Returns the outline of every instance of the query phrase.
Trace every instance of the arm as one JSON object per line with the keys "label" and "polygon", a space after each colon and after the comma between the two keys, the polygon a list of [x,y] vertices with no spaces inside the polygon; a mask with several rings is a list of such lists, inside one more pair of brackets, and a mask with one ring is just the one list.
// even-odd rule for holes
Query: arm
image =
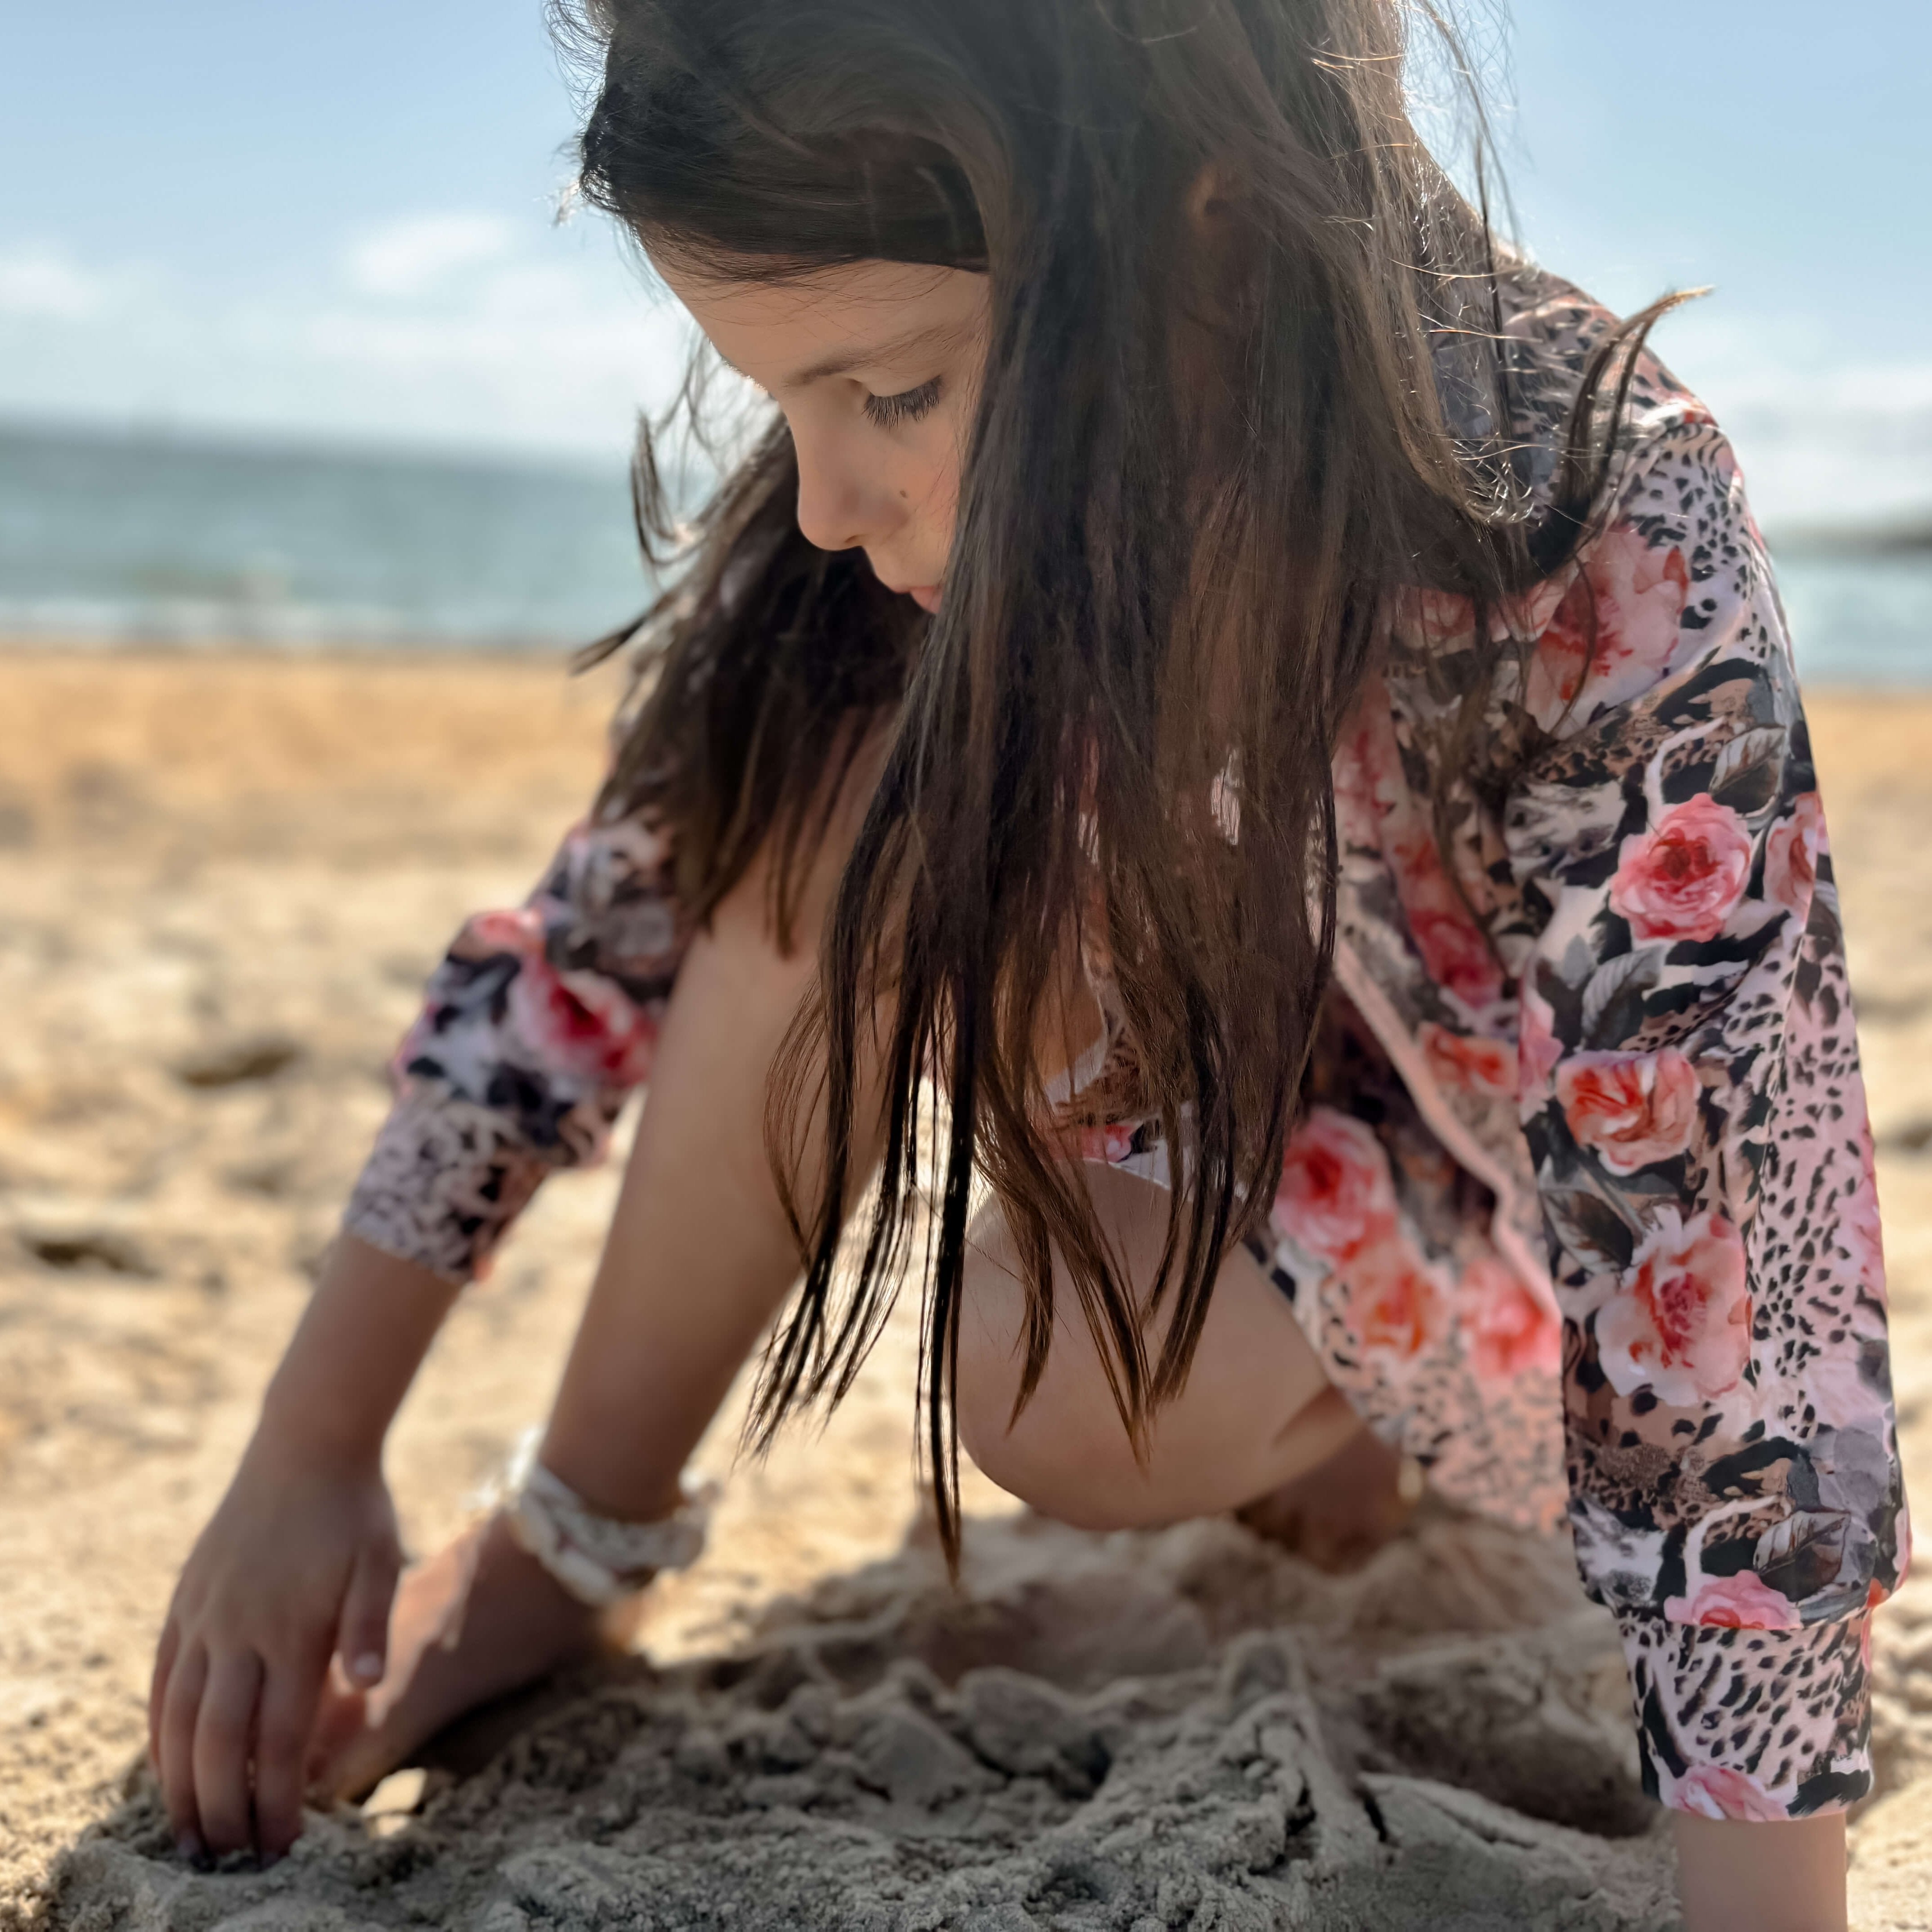
{"label": "arm", "polygon": [[[764,861],[753,864],[684,951],[652,1068],[652,1086],[604,1252],[545,1436],[543,1462],[601,1514],[644,1522],[667,1513],[677,1502],[679,1475],[744,1361],[770,1324],[800,1273],[800,1257],[770,1163],[765,1126],[770,1072],[786,1034],[817,980],[818,945],[843,868],[877,784],[890,732],[880,724],[862,746],[844,777],[796,902],[796,949],[782,953],[772,928],[772,884]],[[808,1202],[818,1182],[820,1137],[807,1123],[797,1186]],[[862,1187],[878,1156],[878,1144],[854,1148],[854,1170]],[[860,1069],[857,1120],[869,1119],[871,1083]]]}
{"label": "arm", "polygon": [[[157,1664],[152,1742],[176,1835],[187,1849],[286,1850],[299,1829],[304,1760],[317,1724],[336,1758],[332,1781],[356,1782],[370,1751],[548,1666],[594,1637],[596,1622],[502,1534],[473,1538],[426,1565],[388,1642],[400,1553],[380,1462],[386,1431],[457,1291],[445,1278],[344,1234],[266,1395],[260,1424],[232,1484],[182,1574]],[[812,978],[812,956],[780,956],[764,932],[762,880],[736,891],[695,944],[669,1006],[653,1088],[544,1447],[545,1462],[601,1511],[644,1521],[674,1508],[686,1459],[794,1278],[797,1262],[763,1152],[764,1086],[773,1054]],[[332,1652],[358,1692],[382,1687],[370,1703],[325,1696],[322,1678]],[[258,1705],[251,1820],[248,1738]]]}
{"label": "arm", "polygon": [[[338,1243],[265,1399],[261,1418],[227,1494],[191,1553],[174,1593],[159,1647],[150,1698],[150,1744],[176,1838],[189,1853],[255,1842],[272,1856],[284,1851],[299,1828],[303,1757],[331,1653],[340,1654],[351,1682],[371,1684],[382,1675],[390,1602],[401,1556],[380,1462],[386,1430],[454,1295],[450,1286],[425,1270],[346,1237]],[[252,1822],[248,1759],[250,1725],[256,1726]]]}
{"label": "arm", "polygon": [[[1828,1816],[1870,1788],[1866,1612],[1899,1580],[1902,1496],[1886,1366],[1885,1304],[1867,1130],[1837,908],[1790,649],[1765,558],[1726,446],[1701,410],[1684,406],[1636,453],[1613,518],[1581,568],[1598,602],[1597,657],[1586,674],[1577,608],[1567,596],[1538,647],[1525,702],[1554,740],[1522,776],[1506,829],[1522,908],[1521,1107],[1566,1320],[1564,1378],[1574,1533],[1586,1587],[1616,1613],[1629,1662],[1647,1788],[1697,1822],[1683,1826],[1688,1900],[1734,1861],[1832,1860]],[[1807,1819],[1799,1839],[1716,1828],[1718,1820],[1779,1823]]]}
{"label": "arm", "polygon": [[[815,966],[813,950],[780,956],[766,928],[766,878],[754,867],[688,951],[666,897],[669,860],[662,842],[622,824],[577,832],[523,913],[474,919],[452,949],[400,1059],[404,1090],[350,1207],[348,1232],[269,1394],[256,1444],[184,1571],[156,1664],[154,1750],[177,1834],[188,1848],[284,1850],[298,1829],[302,1764],[312,1744],[336,1766],[446,1700],[443,1716],[544,1669],[593,1636],[596,1622],[501,1534],[448,1551],[412,1576],[447,1615],[388,1615],[397,1567],[394,1521],[380,1472],[382,1436],[460,1282],[478,1270],[544,1172],[596,1154],[626,1089],[650,1065],[662,1018],[667,1048],[546,1449],[546,1461],[598,1508],[645,1520],[672,1502],[684,1458],[793,1280],[796,1262],[764,1155],[765,1076]],[[871,788],[871,764],[856,767],[800,910],[802,931],[814,932]],[[508,1681],[467,1687],[459,1665],[491,1648]],[[332,1650],[356,1694],[319,1704]],[[454,1625],[472,1569],[476,1582],[458,1641]]]}
{"label": "arm", "polygon": [[[816,974],[815,951],[781,956],[766,930],[763,877],[748,878],[718,908],[709,929],[694,940],[668,1012],[645,1110],[612,1227],[544,1438],[544,1462],[602,1514],[646,1521],[676,1506],[679,1474],[742,1364],[774,1317],[797,1275],[800,1260],[767,1162],[764,1129],[766,1081],[779,1044]],[[800,927],[814,932],[823,913],[821,894]]]}
{"label": "arm", "polygon": [[582,823],[568,834],[534,891],[519,909],[482,912],[466,922],[431,978],[424,1008],[394,1056],[397,1100],[352,1195],[344,1225],[369,1245],[417,1263],[458,1286],[488,1271],[497,1247],[544,1178],[558,1168],[599,1160],[626,1098],[650,1075],[660,1028],[691,934],[675,896],[673,844],[666,830],[638,817]]}
{"label": "arm", "polygon": [[547,1172],[598,1156],[626,1093],[644,1077],[686,938],[671,894],[668,841],[642,823],[625,820],[574,830],[523,908],[468,921],[431,980],[427,1004],[397,1056],[398,1098],[350,1201],[344,1234],[265,1400],[261,1421],[228,1493],[184,1566],[158,1648],[150,1700],[151,1746],[177,1838],[186,1849],[284,1850],[299,1828],[302,1771],[332,1653],[358,1693],[383,1677],[398,1551],[380,1456],[387,1426],[458,1288],[478,1273]]}
{"label": "arm", "polygon": [[[542,1462],[602,1514],[647,1522],[675,1508],[686,1460],[796,1279],[798,1260],[764,1155],[763,1124],[767,1073],[779,1042],[812,981],[812,955],[780,956],[765,928],[763,882],[754,878],[734,892],[692,944],[667,1011],[650,1090],[604,1252],[546,1434]],[[358,1792],[461,1712],[533,1679],[596,1643],[601,1619],[566,1592],[499,1520],[475,1527],[409,1574],[396,1600],[387,1674],[366,1700],[333,1700],[320,1726],[317,1784],[340,1794]]]}
{"label": "arm", "polygon": [[1784,1823],[1772,1829],[1677,1811],[1672,1819],[1678,1866],[1680,1900],[1688,1932],[1844,1932],[1846,1925],[1845,1814],[1840,1810]]}

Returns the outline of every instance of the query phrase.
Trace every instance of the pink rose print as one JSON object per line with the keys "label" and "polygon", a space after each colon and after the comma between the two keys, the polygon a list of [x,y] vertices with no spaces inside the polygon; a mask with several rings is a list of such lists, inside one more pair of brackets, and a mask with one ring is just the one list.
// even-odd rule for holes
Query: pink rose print
{"label": "pink rose print", "polygon": [[1538,638],[1526,693],[1529,709],[1547,723],[1568,710],[1621,703],[1654,683],[1664,671],[1678,644],[1690,580],[1685,559],[1676,545],[1654,548],[1642,532],[1628,524],[1610,530],[1583,562],[1582,569]]}
{"label": "pink rose print", "polygon": [[1124,1162],[1131,1156],[1136,1129],[1130,1125],[1112,1124],[1082,1126],[1078,1133],[1078,1157],[1084,1162],[1103,1162],[1112,1165]]}
{"label": "pink rose print", "polygon": [[1474,607],[1470,599],[1459,594],[1413,585],[1397,593],[1392,615],[1395,628],[1433,652],[1447,646],[1466,646],[1474,641]]}
{"label": "pink rose print", "polygon": [[1742,820],[1736,812],[1703,793],[1667,812],[1650,832],[1625,838],[1610,891],[1610,906],[1627,920],[1639,940],[1706,940],[1718,934],[1742,895],[1751,867],[1751,842]]}
{"label": "pink rose print", "polygon": [[1614,1295],[1598,1312],[1594,1323],[1600,1365],[1614,1389],[1624,1396],[1648,1386],[1665,1404],[1686,1408],[1736,1388],[1750,1358],[1752,1312],[1743,1243],[1736,1228],[1720,1214],[1705,1214],[1683,1226],[1666,1210],[1663,1224],[1640,1247]]}
{"label": "pink rose print", "polygon": [[1486,1382],[1506,1382],[1533,1370],[1553,1374],[1561,1365],[1561,1328],[1557,1318],[1532,1294],[1513,1269],[1495,1256],[1480,1256],[1463,1270],[1456,1298],[1459,1324],[1471,1366],[1478,1378]]}
{"label": "pink rose print", "polygon": [[1808,917],[1816,885],[1817,857],[1824,848],[1824,824],[1819,794],[1814,790],[1800,794],[1793,802],[1792,815],[1774,824],[1767,838],[1764,878],[1766,896],[1794,913],[1801,923]]}
{"label": "pink rose print", "polygon": [[1400,898],[1424,965],[1436,982],[1471,1008],[1486,1007],[1500,996],[1504,983],[1501,966],[1448,875],[1432,832],[1420,827],[1394,842],[1390,853]]}
{"label": "pink rose print", "polygon": [[1441,1336],[1446,1324],[1448,1298],[1442,1287],[1390,1220],[1350,1262],[1341,1276],[1348,1292],[1348,1322],[1365,1355],[1380,1356],[1396,1366],[1412,1360]]}
{"label": "pink rose print", "polygon": [[1419,1031],[1426,1063],[1439,1084],[1446,1089],[1479,1097],[1514,1097],[1516,1090],[1518,1057],[1508,1043],[1480,1036],[1460,1034],[1432,1022],[1426,1022]]}
{"label": "pink rose print", "polygon": [[1381,848],[1382,821],[1397,800],[1400,764],[1386,691],[1378,679],[1367,683],[1356,709],[1340,740],[1331,768],[1339,838],[1343,848],[1373,850]]}
{"label": "pink rose print", "polygon": [[1695,1125],[1700,1082],[1688,1058],[1672,1048],[1654,1054],[1621,1055],[1592,1054],[1576,1055],[1559,1070],[1556,1090],[1571,1132],[1579,1144],[1594,1152],[1610,1172],[1624,1176],[1684,1152]]}
{"label": "pink rose print", "polygon": [[1666,1807],[1712,1819],[1759,1822],[1783,1822],[1790,1815],[1786,1808],[1748,1774],[1727,1767],[1692,1764],[1682,1777],[1672,1778],[1666,1771],[1660,1770],[1660,1795]]}
{"label": "pink rose print", "polygon": [[608,980],[592,974],[561,973],[539,954],[526,958],[508,988],[509,1013],[516,1030],[546,1064],[574,1078],[602,1085],[634,1086],[647,1076],[658,1034],[656,1023]]}
{"label": "pink rose print", "polygon": [[466,920],[452,950],[472,958],[506,953],[526,958],[542,952],[544,932],[541,917],[533,909],[485,910]]}
{"label": "pink rose print", "polygon": [[1354,1255],[1371,1234],[1394,1225],[1394,1196],[1386,1155],[1372,1131],[1360,1121],[1327,1107],[1316,1107],[1288,1139],[1273,1218],[1281,1232],[1305,1251],[1339,1264]]}
{"label": "pink rose print", "polygon": [[1699,1625],[1756,1630],[1795,1630],[1803,1628],[1803,1621],[1792,1600],[1764,1583],[1754,1570],[1744,1570],[1733,1576],[1703,1579],[1692,1598],[1674,1597],[1665,1600],[1664,1614],[1672,1621]]}
{"label": "pink rose print", "polygon": [[1519,1074],[1525,1093],[1540,1093],[1562,1056],[1562,1048],[1554,1036],[1554,1012],[1547,1002],[1526,983],[1522,991],[1519,1019]]}

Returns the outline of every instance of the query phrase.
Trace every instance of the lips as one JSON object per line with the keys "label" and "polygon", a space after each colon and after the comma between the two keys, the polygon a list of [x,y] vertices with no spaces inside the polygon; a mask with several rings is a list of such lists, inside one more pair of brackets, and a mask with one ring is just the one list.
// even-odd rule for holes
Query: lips
{"label": "lips", "polygon": [[921,585],[895,583],[879,572],[875,562],[873,566],[883,587],[892,594],[909,596],[922,609],[929,613],[936,612],[940,606],[943,586],[939,584]]}

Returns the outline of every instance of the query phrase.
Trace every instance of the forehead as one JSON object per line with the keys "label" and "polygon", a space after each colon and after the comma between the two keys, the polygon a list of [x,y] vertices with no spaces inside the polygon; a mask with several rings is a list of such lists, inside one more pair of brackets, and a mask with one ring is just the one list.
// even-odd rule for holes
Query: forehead
{"label": "forehead", "polygon": [[795,386],[852,369],[945,351],[977,333],[986,314],[986,277],[972,272],[923,265],[867,261],[772,280],[740,279],[658,260],[657,272],[727,360],[767,387]]}

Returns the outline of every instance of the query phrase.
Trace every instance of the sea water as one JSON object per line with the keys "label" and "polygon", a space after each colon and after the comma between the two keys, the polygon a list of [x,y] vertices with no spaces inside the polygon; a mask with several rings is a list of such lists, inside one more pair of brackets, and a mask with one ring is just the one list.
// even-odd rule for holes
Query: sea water
{"label": "sea water", "polygon": [[[62,429],[0,426],[0,638],[298,647],[347,641],[394,646],[567,649],[597,638],[638,614],[651,592],[631,520],[628,485],[621,463],[544,464],[291,448],[155,436],[104,436]],[[1781,549],[1778,572],[1804,675],[1820,684],[1932,684],[1932,554],[1861,555]]]}
{"label": "sea water", "polygon": [[557,648],[588,642],[637,614],[649,597],[622,464],[534,464],[0,428],[0,635],[106,641],[299,646],[340,643]]}

